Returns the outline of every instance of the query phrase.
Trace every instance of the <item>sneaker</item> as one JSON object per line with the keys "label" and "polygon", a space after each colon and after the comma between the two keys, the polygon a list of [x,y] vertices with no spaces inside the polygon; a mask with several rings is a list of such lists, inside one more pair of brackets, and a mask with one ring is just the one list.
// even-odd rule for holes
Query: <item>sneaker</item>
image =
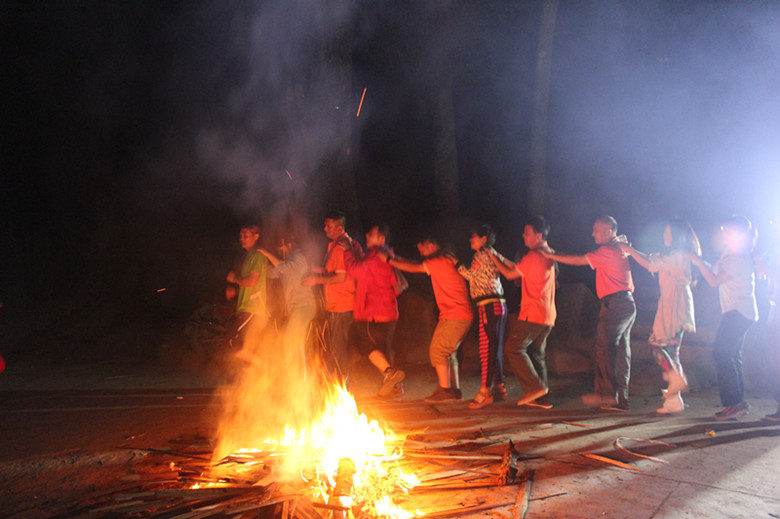
{"label": "sneaker", "polygon": [[379,396],[384,397],[390,396],[394,392],[397,385],[405,379],[405,375],[404,371],[390,367],[385,370],[383,381],[378,391]]}
{"label": "sneaker", "polygon": [[392,391],[389,394],[379,397],[384,399],[389,400],[400,398],[404,396],[405,392],[402,383],[393,387]]}
{"label": "sneaker", "polygon": [[494,386],[491,391],[494,399],[494,401],[503,401],[507,399],[507,393],[505,385],[503,383],[499,383]]}
{"label": "sneaker", "polygon": [[737,404],[730,406],[725,407],[724,409],[714,414],[715,419],[720,421],[731,420],[735,420],[740,417],[748,413],[750,409],[750,405],[743,400]]}
{"label": "sneaker", "polygon": [[548,389],[543,387],[534,391],[527,393],[517,401],[517,406],[522,406],[535,401],[541,397],[546,395],[548,393]]}
{"label": "sneaker", "polygon": [[450,388],[446,388],[439,386],[430,396],[424,398],[424,402],[429,403],[445,403],[454,402],[458,400],[455,395],[454,391]]}
{"label": "sneaker", "polygon": [[772,414],[769,414],[763,417],[762,420],[770,422],[780,423],[780,409],[778,409],[778,411]]}
{"label": "sneaker", "polygon": [[471,409],[480,409],[489,405],[494,402],[494,398],[492,394],[488,391],[484,391],[480,390],[472,401],[469,403],[468,408]]}
{"label": "sneaker", "polygon": [[524,405],[531,407],[535,407],[548,410],[553,408],[553,404],[550,398],[549,393],[533,401]]}
{"label": "sneaker", "polygon": [[724,418],[721,418],[728,415],[730,415],[729,416],[733,414],[733,407],[735,406],[727,406],[722,409],[722,410],[717,412],[714,414],[714,418],[719,420]]}
{"label": "sneaker", "polygon": [[655,413],[662,414],[670,414],[679,413],[684,410],[684,403],[681,396],[678,392],[676,395],[667,397],[664,401],[662,408],[657,409]]}

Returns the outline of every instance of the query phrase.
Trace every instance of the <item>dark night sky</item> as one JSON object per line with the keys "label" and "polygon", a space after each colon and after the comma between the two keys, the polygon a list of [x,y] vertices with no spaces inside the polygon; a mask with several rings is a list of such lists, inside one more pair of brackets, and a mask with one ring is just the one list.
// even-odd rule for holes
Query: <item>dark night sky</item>
{"label": "dark night sky", "polygon": [[[328,2],[169,1],[92,1],[6,2],[0,5],[2,52],[2,289],[4,324],[24,313],[46,324],[94,319],[117,322],[135,315],[181,316],[218,293],[236,246],[237,225],[250,215],[274,213],[290,188],[287,168],[312,191],[318,184],[318,165],[332,144],[323,136],[328,112],[299,115],[300,89],[319,65],[313,49],[346,26],[353,27],[353,89],[354,110],[365,86],[367,93],[360,117],[353,121],[353,158],[363,220],[383,217],[394,227],[400,251],[412,256],[414,242],[432,226],[432,142],[428,92],[436,70],[453,69],[463,222],[492,222],[499,231],[498,247],[510,254],[518,243],[525,201],[521,198],[529,168],[530,112],[540,1]],[[661,245],[655,222],[672,213],[689,218],[705,240],[718,219],[733,213],[746,214],[762,229],[778,202],[780,158],[780,4],[773,2],[593,1],[560,2],[552,60],[546,213],[554,226],[550,241],[559,250],[582,253],[591,247],[590,226],[596,215],[612,213],[637,246],[652,251]],[[329,92],[310,90],[306,101],[327,105]],[[307,214],[318,238],[321,215]]]}

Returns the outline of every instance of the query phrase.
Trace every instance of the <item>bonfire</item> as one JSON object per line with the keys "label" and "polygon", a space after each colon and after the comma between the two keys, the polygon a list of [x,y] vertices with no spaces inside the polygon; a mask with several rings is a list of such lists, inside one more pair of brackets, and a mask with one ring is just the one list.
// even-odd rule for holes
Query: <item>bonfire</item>
{"label": "bonfire", "polygon": [[271,351],[256,347],[254,361],[245,365],[236,383],[223,391],[224,409],[213,459],[213,486],[243,484],[259,485],[284,484],[289,491],[304,494],[312,505],[363,517],[411,517],[415,515],[400,508],[393,499],[419,483],[413,475],[405,474],[399,465],[404,439],[358,411],[356,401],[343,382],[331,376],[327,369],[304,369],[304,359],[299,358],[296,348],[275,348]]}

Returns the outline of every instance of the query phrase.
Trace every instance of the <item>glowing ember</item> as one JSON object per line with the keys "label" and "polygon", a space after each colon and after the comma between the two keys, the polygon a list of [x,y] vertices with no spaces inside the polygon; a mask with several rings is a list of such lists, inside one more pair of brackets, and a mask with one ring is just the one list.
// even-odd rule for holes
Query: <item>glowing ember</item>
{"label": "glowing ember", "polygon": [[364,88],[359,105],[356,115],[356,117],[359,117],[362,106],[365,96],[367,88],[368,87],[364,87]]}

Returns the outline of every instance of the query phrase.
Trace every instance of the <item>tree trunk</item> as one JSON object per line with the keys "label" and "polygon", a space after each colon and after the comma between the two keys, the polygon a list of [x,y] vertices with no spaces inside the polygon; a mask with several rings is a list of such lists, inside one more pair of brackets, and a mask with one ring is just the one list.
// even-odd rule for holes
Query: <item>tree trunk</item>
{"label": "tree trunk", "polygon": [[547,128],[552,50],[553,46],[555,22],[557,16],[558,0],[544,0],[542,18],[539,36],[535,77],[532,126],[531,151],[531,170],[527,195],[527,206],[530,214],[541,214],[544,208],[545,190],[547,139]]}
{"label": "tree trunk", "polygon": [[[339,209],[347,215],[349,221],[355,222],[359,214],[357,193],[352,156],[352,120],[354,116],[351,84],[353,31],[351,21],[340,27],[341,35],[325,34],[321,35],[326,41],[321,52],[320,69],[312,81],[313,97],[318,105],[315,109],[320,115],[319,121],[323,132],[322,136],[325,154],[322,158],[317,175],[322,176],[313,183],[318,187],[313,193],[314,199],[309,200],[309,211],[316,211],[318,219],[328,210]],[[334,5],[341,3],[349,4],[349,0],[332,0],[328,3],[333,10],[340,11],[346,8],[342,5]]]}
{"label": "tree trunk", "polygon": [[459,212],[459,176],[457,160],[457,150],[455,128],[455,118],[453,102],[452,75],[447,74],[440,84],[432,87],[432,112],[434,132],[434,150],[435,204],[437,217],[443,219],[457,216]]}
{"label": "tree trunk", "polygon": [[354,220],[358,215],[358,198],[354,172],[354,167],[351,149],[353,141],[352,136],[352,119],[354,115],[352,108],[351,70],[352,34],[351,30],[334,43],[334,48],[328,64],[334,77],[333,91],[337,94],[334,100],[336,104],[333,114],[333,129],[337,138],[337,145],[333,150],[331,176],[332,182],[331,201]]}

